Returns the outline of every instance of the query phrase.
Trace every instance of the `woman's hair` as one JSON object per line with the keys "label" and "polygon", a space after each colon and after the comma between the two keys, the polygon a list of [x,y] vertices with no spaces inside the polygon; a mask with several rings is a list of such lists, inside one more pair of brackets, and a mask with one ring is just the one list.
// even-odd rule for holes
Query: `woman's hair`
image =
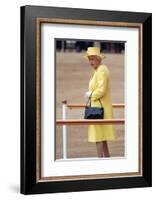
{"label": "woman's hair", "polygon": [[101,57],[97,55],[98,60],[100,60],[101,62],[102,58]]}

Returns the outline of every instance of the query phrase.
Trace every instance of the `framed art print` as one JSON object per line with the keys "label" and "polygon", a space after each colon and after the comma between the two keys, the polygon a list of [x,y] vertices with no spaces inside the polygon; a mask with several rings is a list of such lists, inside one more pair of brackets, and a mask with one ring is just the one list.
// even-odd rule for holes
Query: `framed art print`
{"label": "framed art print", "polygon": [[[69,8],[48,7],[36,6],[22,6],[21,11],[21,193],[28,194],[97,190],[138,187],[150,187],[152,183],[152,132],[151,127],[152,109],[151,100],[152,48],[152,13],[146,13],[96,10]],[[98,116],[102,109],[102,116]]]}

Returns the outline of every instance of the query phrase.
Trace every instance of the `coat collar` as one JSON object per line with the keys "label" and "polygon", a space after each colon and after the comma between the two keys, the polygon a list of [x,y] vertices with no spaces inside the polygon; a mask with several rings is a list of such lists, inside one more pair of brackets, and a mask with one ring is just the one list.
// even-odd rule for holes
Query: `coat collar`
{"label": "coat collar", "polygon": [[98,69],[94,69],[94,72],[98,72],[100,69],[102,65],[101,63],[97,68]]}

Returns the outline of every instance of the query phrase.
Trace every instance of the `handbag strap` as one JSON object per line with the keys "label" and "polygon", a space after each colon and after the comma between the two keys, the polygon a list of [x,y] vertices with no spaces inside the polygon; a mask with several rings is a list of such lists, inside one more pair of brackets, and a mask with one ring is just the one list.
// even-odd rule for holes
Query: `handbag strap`
{"label": "handbag strap", "polygon": [[[90,102],[89,105],[91,108],[91,98],[93,91],[88,99],[88,100],[86,104],[87,107],[88,103],[89,102]],[[100,99],[98,99],[101,105],[101,107],[103,107],[101,102]]]}

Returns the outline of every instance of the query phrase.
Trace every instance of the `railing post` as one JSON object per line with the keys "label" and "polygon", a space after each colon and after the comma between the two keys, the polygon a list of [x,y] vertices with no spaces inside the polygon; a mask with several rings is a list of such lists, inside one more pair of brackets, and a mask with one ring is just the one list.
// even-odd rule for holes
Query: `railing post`
{"label": "railing post", "polygon": [[[63,159],[67,159],[67,126],[65,125],[63,125]],[[65,100],[63,101],[62,102],[62,116],[63,120],[66,120],[67,114],[67,101]]]}

